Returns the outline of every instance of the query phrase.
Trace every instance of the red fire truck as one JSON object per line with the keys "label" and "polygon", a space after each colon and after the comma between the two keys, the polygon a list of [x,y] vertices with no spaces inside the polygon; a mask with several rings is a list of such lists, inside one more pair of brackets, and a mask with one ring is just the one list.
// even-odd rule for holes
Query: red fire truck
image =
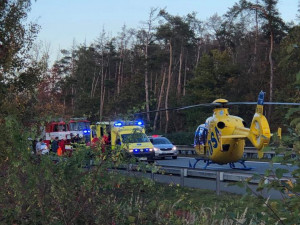
{"label": "red fire truck", "polygon": [[71,135],[74,136],[78,135],[81,139],[82,138],[85,143],[91,142],[90,141],[90,121],[89,121],[85,118],[71,118],[71,119],[68,124],[70,132]]}
{"label": "red fire truck", "polygon": [[45,138],[44,142],[48,144],[46,145],[49,145],[51,140],[54,140],[55,137],[58,137],[59,140],[66,139],[66,140],[70,140],[71,139],[69,125],[65,123],[65,122],[61,120],[62,121],[53,121],[46,124],[44,132],[46,133],[44,134]]}

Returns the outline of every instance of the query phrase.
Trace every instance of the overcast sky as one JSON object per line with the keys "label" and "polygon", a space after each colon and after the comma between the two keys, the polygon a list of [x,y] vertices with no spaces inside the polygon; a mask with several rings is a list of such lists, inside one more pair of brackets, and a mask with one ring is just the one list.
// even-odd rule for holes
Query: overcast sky
{"label": "overcast sky", "polygon": [[[106,31],[114,36],[121,31],[121,28],[125,23],[128,28],[137,28],[141,25],[141,21],[147,21],[151,7],[166,8],[167,12],[173,15],[178,15],[183,16],[195,11],[198,19],[204,20],[216,13],[221,16],[239,0],[38,0],[32,3],[32,10],[29,16],[30,20],[36,22],[42,27],[37,39],[50,44],[52,61],[56,57],[60,49],[69,49],[75,39],[77,44],[83,43],[85,40],[88,45],[95,40],[99,35],[103,27]],[[295,21],[298,5],[298,0],[279,0],[279,11],[286,22]]]}

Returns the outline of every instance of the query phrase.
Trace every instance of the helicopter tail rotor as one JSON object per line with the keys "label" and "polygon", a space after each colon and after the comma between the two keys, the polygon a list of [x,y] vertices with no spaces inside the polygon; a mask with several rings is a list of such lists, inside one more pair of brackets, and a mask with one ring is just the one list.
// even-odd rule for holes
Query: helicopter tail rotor
{"label": "helicopter tail rotor", "polygon": [[263,157],[263,153],[262,149],[269,144],[270,140],[271,134],[268,121],[267,120],[263,114],[264,95],[265,93],[264,92],[260,92],[258,99],[256,110],[256,112],[252,120],[250,128],[249,136],[248,136],[253,145],[258,149],[258,157],[261,158]]}
{"label": "helicopter tail rotor", "polygon": [[269,144],[271,135],[269,125],[267,119],[261,114],[255,113],[250,127],[249,138],[254,147],[258,149],[258,157],[261,158],[263,157],[263,153],[262,149]]}

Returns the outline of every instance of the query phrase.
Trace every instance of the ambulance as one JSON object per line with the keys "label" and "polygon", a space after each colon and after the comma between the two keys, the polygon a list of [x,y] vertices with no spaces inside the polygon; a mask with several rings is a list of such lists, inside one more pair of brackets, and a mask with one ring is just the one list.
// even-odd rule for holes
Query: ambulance
{"label": "ambulance", "polygon": [[91,125],[91,139],[97,137],[101,140],[104,135],[110,137],[109,143],[111,146],[112,151],[119,146],[127,151],[130,155],[135,157],[140,160],[144,160],[150,162],[154,162],[155,153],[154,152],[154,148],[152,144],[145,133],[145,129],[143,121],[139,120],[135,121],[125,121],[103,122],[99,122],[95,125]]}

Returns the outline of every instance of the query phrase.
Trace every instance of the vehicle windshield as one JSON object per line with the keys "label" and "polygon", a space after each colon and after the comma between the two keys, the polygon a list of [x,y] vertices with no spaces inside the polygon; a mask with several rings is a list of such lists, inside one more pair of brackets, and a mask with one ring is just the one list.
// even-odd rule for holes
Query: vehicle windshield
{"label": "vehicle windshield", "polygon": [[55,125],[54,128],[54,132],[58,132],[67,131],[67,126],[62,124],[57,125],[59,124]]}
{"label": "vehicle windshield", "polygon": [[81,131],[85,129],[89,129],[90,127],[90,123],[88,122],[71,122],[70,125],[70,130],[73,131]]}
{"label": "vehicle windshield", "polygon": [[124,143],[134,143],[149,142],[149,140],[147,136],[143,133],[134,133],[130,134],[122,134],[121,136],[123,144]]}
{"label": "vehicle windshield", "polygon": [[151,142],[155,145],[164,144],[172,144],[168,139],[164,138],[153,138],[153,142]]}

